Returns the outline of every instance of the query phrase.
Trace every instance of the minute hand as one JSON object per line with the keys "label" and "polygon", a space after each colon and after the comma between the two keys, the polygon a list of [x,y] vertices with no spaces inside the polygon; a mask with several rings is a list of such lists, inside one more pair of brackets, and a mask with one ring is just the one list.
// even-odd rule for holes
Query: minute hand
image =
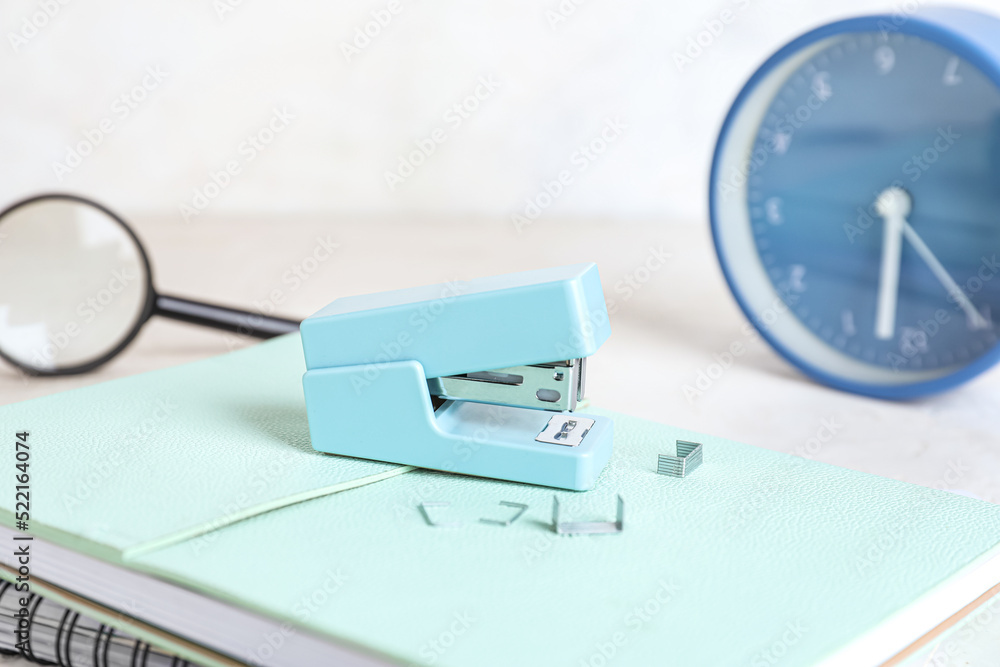
{"label": "minute hand", "polygon": [[903,222],[903,233],[905,237],[913,246],[917,253],[928,266],[953,299],[958,303],[965,313],[971,325],[976,329],[989,328],[990,325],[976,308],[928,247],[911,226],[908,222]]}

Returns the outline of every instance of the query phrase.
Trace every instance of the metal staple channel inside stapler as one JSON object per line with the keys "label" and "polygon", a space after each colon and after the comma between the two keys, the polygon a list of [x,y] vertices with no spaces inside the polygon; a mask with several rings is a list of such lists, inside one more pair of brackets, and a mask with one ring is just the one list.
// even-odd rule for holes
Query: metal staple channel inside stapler
{"label": "metal staple channel inside stapler", "polygon": [[584,396],[585,386],[585,358],[532,365],[511,367],[429,379],[428,384],[431,393],[443,399],[476,401],[557,411],[573,411]]}

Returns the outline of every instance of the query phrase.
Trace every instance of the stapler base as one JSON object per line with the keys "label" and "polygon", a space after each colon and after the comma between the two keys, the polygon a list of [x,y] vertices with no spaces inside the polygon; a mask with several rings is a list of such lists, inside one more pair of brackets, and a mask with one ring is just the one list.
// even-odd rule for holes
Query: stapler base
{"label": "stapler base", "polygon": [[[324,368],[307,371],[303,379],[312,444],[315,449],[329,453],[572,490],[590,490],[612,453],[613,423],[608,418],[450,399],[434,411],[422,364],[413,360],[384,363],[373,369],[371,365]],[[568,440],[576,446],[536,440],[555,415],[594,421],[584,436]]]}

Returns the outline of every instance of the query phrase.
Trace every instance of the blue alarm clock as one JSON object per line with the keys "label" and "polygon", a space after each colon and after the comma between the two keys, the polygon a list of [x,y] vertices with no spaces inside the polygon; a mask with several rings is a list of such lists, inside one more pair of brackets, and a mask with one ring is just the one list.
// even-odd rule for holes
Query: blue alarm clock
{"label": "blue alarm clock", "polygon": [[744,313],[775,349],[809,376],[834,387],[880,398],[905,399],[948,389],[990,368],[1000,357],[996,323],[1000,317],[1000,19],[966,9],[936,8],[909,14],[866,16],[825,25],[792,41],[767,60],[743,88],[725,119],[715,151],[711,175],[710,212],[715,247],[727,281]]}

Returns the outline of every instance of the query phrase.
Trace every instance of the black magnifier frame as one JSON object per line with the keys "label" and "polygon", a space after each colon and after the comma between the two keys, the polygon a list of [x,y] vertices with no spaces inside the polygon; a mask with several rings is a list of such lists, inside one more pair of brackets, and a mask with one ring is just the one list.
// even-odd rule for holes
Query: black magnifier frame
{"label": "black magnifier frame", "polygon": [[29,375],[44,377],[76,375],[92,371],[106,363],[119,354],[135,339],[141,329],[155,314],[179,321],[200,325],[261,339],[267,339],[299,330],[300,321],[269,316],[219,305],[161,294],[156,291],[153,281],[151,263],[144,247],[137,235],[122,218],[106,207],[90,199],[77,195],[65,193],[47,193],[20,200],[0,211],[0,232],[4,217],[18,209],[42,201],[66,201],[92,207],[116,222],[132,240],[143,264],[145,275],[145,292],[143,306],[130,331],[113,349],[98,358],[79,365],[51,370],[29,366],[10,357],[0,347],[0,357]]}

